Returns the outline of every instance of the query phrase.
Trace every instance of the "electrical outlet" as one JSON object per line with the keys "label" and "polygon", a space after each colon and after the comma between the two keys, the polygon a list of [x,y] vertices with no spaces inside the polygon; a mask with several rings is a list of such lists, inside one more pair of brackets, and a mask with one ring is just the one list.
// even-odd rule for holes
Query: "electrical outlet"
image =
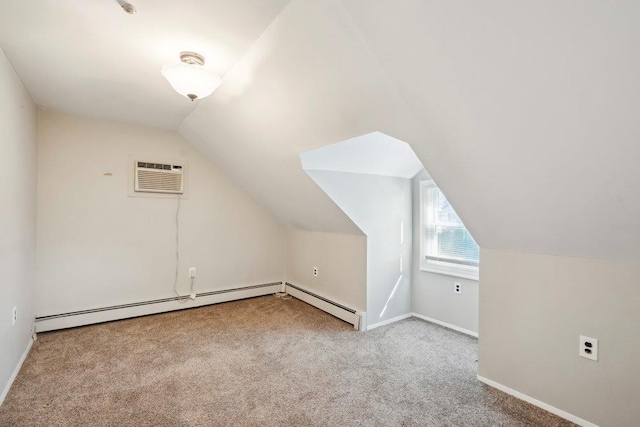
{"label": "electrical outlet", "polygon": [[12,312],[12,325],[15,325],[17,321],[17,306],[14,306]]}
{"label": "electrical outlet", "polygon": [[188,271],[188,277],[191,278],[195,278],[196,276],[196,268],[194,267],[190,267]]}
{"label": "electrical outlet", "polygon": [[597,339],[584,336],[580,336],[579,339],[580,344],[579,353],[580,356],[594,361],[598,361],[598,341]]}
{"label": "electrical outlet", "polygon": [[461,294],[462,292],[462,284],[459,282],[454,282],[454,292],[458,294]]}
{"label": "electrical outlet", "polygon": [[318,277],[318,267],[315,267],[314,265],[313,270],[313,275],[314,277]]}

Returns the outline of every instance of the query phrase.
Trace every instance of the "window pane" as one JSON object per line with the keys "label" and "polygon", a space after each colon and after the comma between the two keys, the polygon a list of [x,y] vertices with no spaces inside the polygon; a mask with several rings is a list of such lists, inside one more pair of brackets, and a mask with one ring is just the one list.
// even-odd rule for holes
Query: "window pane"
{"label": "window pane", "polygon": [[479,250],[478,246],[464,226],[462,222],[442,193],[435,185],[430,185],[425,188],[423,212],[424,216],[425,234],[424,255],[428,259],[467,265],[478,266]]}

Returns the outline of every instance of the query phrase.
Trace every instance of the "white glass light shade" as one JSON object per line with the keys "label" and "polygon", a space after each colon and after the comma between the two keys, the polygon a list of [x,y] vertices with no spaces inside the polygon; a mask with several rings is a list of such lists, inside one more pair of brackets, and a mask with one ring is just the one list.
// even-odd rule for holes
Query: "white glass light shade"
{"label": "white glass light shade", "polygon": [[161,73],[168,80],[171,85],[178,93],[191,99],[202,98],[210,95],[222,82],[219,76],[209,73],[199,65],[193,65],[181,64],[179,65],[167,65],[163,66]]}

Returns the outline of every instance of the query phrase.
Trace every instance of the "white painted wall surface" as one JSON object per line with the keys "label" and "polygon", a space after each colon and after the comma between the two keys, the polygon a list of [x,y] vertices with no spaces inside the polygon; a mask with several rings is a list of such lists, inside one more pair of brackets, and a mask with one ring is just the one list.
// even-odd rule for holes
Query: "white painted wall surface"
{"label": "white painted wall surface", "polygon": [[307,172],[316,182],[367,236],[367,295],[366,299],[367,325],[373,325],[411,312],[411,261],[412,245],[411,180],[402,178],[383,176],[329,171],[307,170]]}
{"label": "white painted wall surface", "polygon": [[188,193],[180,207],[180,237],[179,292],[189,294],[188,267],[197,267],[196,292],[209,291],[282,280],[284,274],[285,244],[284,230],[268,211],[259,205],[176,132],[44,111],[39,115],[38,158],[38,262],[37,315],[41,316],[173,296],[175,260],[175,221],[177,198],[128,198],[128,155],[188,161]]}
{"label": "white painted wall surface", "polygon": [[[617,427],[637,425],[640,418],[640,342],[638,330],[640,323],[640,288],[638,284],[640,264],[534,254],[481,248],[480,299],[479,375],[600,426]],[[578,356],[579,334],[599,339],[599,360],[595,362]]]}
{"label": "white painted wall surface", "polygon": [[[287,269],[286,280],[338,303],[359,311],[364,311],[366,306],[366,283],[367,271],[366,244],[367,238],[363,236],[309,231],[300,229],[287,229]],[[318,267],[318,277],[313,277],[313,267]]]}
{"label": "white painted wall surface", "polygon": [[[425,170],[413,177],[412,187],[413,207],[413,220],[414,228],[413,232],[412,295],[411,300],[412,312],[473,332],[478,332],[479,290],[479,281],[471,280],[424,271],[420,270],[421,251],[420,240],[421,236],[420,223],[420,181],[431,179]],[[454,282],[462,283],[462,294],[454,293]]]}
{"label": "white painted wall surface", "polygon": [[[29,94],[26,90],[2,51],[0,49],[0,158],[2,162],[0,169],[0,198],[1,202],[0,217],[0,347],[0,394],[4,390],[28,345],[32,335],[35,313],[34,299],[36,278],[36,213],[37,153],[36,137],[37,125],[37,112]],[[18,306],[18,319],[16,325],[12,325],[12,311],[14,306]]]}

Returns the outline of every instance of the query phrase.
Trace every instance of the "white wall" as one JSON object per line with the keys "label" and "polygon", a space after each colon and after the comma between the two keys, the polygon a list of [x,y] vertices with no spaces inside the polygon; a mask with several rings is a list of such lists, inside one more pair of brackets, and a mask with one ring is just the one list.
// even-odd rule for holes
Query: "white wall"
{"label": "white wall", "polygon": [[108,121],[82,118],[43,110],[39,115],[38,156],[38,262],[37,315],[41,316],[173,296],[175,257],[175,221],[177,198],[128,198],[128,155],[188,161],[188,193],[180,208],[180,246],[179,289],[182,294],[188,294],[187,268],[197,267],[196,292],[215,290],[282,280],[284,274],[285,246],[284,230],[271,214],[253,200],[176,132]]}
{"label": "white wall", "polygon": [[[421,253],[420,240],[421,236],[420,223],[420,181],[431,179],[425,170],[413,177],[412,187],[413,205],[413,222],[414,226],[413,235],[412,291],[411,302],[412,312],[473,332],[478,332],[479,290],[479,281],[471,280],[424,271],[420,270]],[[454,293],[454,282],[462,283],[462,294]]]}
{"label": "white wall", "polygon": [[[640,323],[640,264],[534,254],[481,248],[481,261],[479,371],[480,375],[600,426],[636,426],[640,417],[640,337],[638,330]],[[585,335],[599,340],[599,360],[595,362],[578,356],[578,335]]]}
{"label": "white wall", "polygon": [[[37,116],[36,109],[29,95],[2,51],[0,49],[0,157],[2,164],[0,171],[0,199],[2,203],[0,214],[0,328],[0,393],[4,391],[31,338],[35,314],[34,298],[36,277],[36,206],[37,154],[36,136]],[[18,319],[16,325],[12,325],[12,311],[14,306],[18,306]],[[0,403],[5,395],[1,394]]]}
{"label": "white wall", "polygon": [[[287,229],[287,269],[286,280],[291,283],[299,285],[313,292],[358,311],[365,311],[366,303],[366,280],[367,276],[366,237],[364,236],[309,231],[300,229]],[[313,276],[313,267],[318,267],[318,277]]]}
{"label": "white wall", "polygon": [[[367,276],[366,299],[367,325],[373,325],[411,312],[411,232],[412,228],[411,207],[411,180],[393,177],[332,171],[306,170],[316,182],[367,236]],[[403,233],[401,242],[401,226]]]}

